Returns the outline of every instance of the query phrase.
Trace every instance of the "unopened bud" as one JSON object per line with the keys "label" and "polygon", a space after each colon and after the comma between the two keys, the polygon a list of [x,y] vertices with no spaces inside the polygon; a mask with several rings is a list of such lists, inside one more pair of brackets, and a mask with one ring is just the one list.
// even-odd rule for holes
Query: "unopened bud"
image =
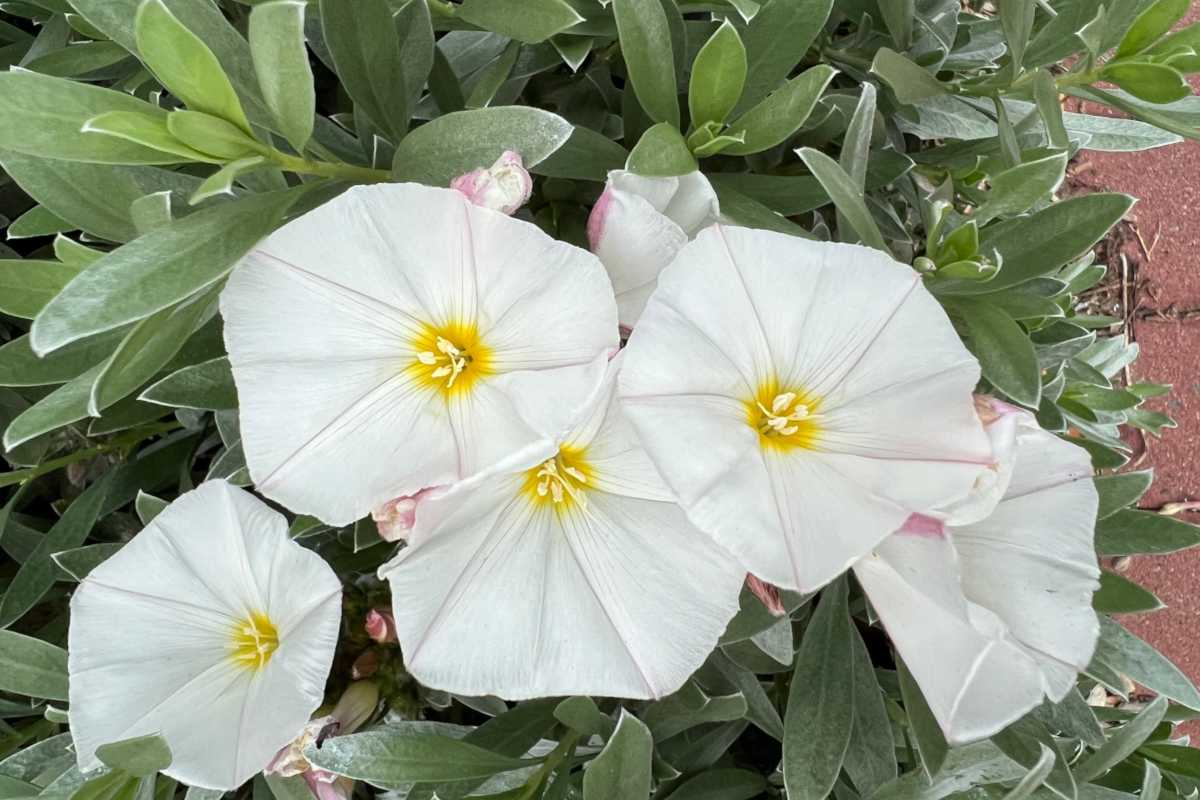
{"label": "unopened bud", "polygon": [[365,627],[367,634],[374,641],[381,644],[397,643],[395,620],[391,610],[383,607],[370,609],[366,616]]}
{"label": "unopened bud", "polygon": [[491,167],[475,169],[454,179],[450,186],[464,195],[473,204],[511,215],[529,200],[532,190],[532,179],[528,171],[524,168],[521,156],[513,151],[504,151]]}

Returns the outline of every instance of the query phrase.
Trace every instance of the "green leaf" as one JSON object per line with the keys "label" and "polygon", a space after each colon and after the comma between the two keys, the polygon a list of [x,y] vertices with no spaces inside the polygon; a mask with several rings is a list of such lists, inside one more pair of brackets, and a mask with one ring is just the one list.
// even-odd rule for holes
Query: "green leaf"
{"label": "green leaf", "polygon": [[1134,503],[1148,490],[1153,480],[1153,469],[1095,477],[1094,483],[1099,495],[1099,508],[1097,518],[1104,519]]}
{"label": "green leaf", "polygon": [[224,277],[239,258],[279,223],[287,209],[303,194],[305,186],[290,190],[254,195],[201,210],[148,233],[100,258],[76,277],[39,314],[30,330],[34,351],[43,354],[81,338],[144,318],[169,306]]}
{"label": "green leaf", "polygon": [[1028,773],[1008,792],[1004,796],[1002,800],[1021,800],[1033,794],[1046,780],[1055,766],[1056,760],[1055,752],[1044,744],[1039,744],[1040,749],[1038,759],[1030,768]]}
{"label": "green leaf", "polygon": [[1147,62],[1118,62],[1106,66],[1101,73],[1102,78],[1117,84],[1120,88],[1137,98],[1155,104],[1167,104],[1191,95],[1191,87],[1181,72],[1171,66]]}
{"label": "green leaf", "polygon": [[158,735],[146,735],[101,745],[96,750],[95,756],[107,766],[115,770],[122,770],[127,773],[139,777],[151,776],[169,767],[172,761],[172,753],[164,739]]}
{"label": "green leaf", "polygon": [[86,121],[82,129],[84,133],[124,140],[157,150],[164,155],[164,160],[175,161],[196,161],[216,163],[220,160],[193,148],[178,140],[168,129],[166,117],[120,111],[114,111],[98,115]]}
{"label": "green leaf", "polygon": [[725,148],[724,152],[729,155],[747,155],[763,151],[785,141],[806,122],[831,79],[838,73],[834,68],[822,64],[810,68],[730,123],[726,136],[744,136],[744,141]]}
{"label": "green leaf", "polygon": [[698,127],[707,122],[723,122],[736,105],[741,95],[747,72],[746,52],[736,29],[729,20],[725,20],[702,47],[694,59],[688,96],[692,125]]}
{"label": "green leaf", "polygon": [[1159,696],[1134,718],[1119,728],[1114,734],[1109,737],[1107,742],[1075,767],[1076,778],[1081,782],[1089,782],[1100,776],[1132,754],[1146,741],[1162,721],[1167,709],[1167,697]]}
{"label": "green leaf", "polygon": [[138,235],[131,207],[136,200],[149,194],[167,191],[183,202],[200,183],[199,179],[187,174],[149,166],[123,166],[85,163],[35,157],[5,150],[0,155],[0,163],[21,188],[45,207],[74,226],[94,236],[118,242],[128,241]]}
{"label": "green leaf", "polygon": [[720,768],[703,772],[688,779],[670,794],[671,800],[748,800],[759,796],[766,790],[766,782],[760,774],[744,769]]}
{"label": "green leaf", "polygon": [[251,10],[248,35],[255,70],[265,103],[270,110],[281,132],[296,151],[302,153],[312,133],[315,113],[315,94],[304,34],[306,2],[302,0],[274,0],[256,6]]}
{"label": "green leaf", "polygon": [[642,719],[656,741],[662,741],[703,724],[743,719],[747,711],[747,703],[741,693],[711,697],[706,694],[693,682],[688,682],[677,692],[652,704],[643,712]]}
{"label": "green leaf", "polygon": [[[0,601],[0,628],[6,628],[35,606],[55,582],[56,570],[50,554],[80,546],[91,531],[101,510],[113,473],[109,471],[104,478],[88,487],[67,509],[53,526],[39,541],[34,550],[18,570]],[[65,686],[63,693],[54,695],[51,699],[66,699]]]}
{"label": "green leaf", "polygon": [[845,758],[844,768],[861,796],[870,797],[883,785],[897,777],[897,767],[892,729],[885,704],[884,695],[879,685],[869,653],[858,631],[854,630],[851,635],[854,694],[853,709],[854,713],[852,734]]}
{"label": "green leaf", "polygon": [[1019,164],[995,175],[990,180],[991,188],[983,205],[978,208],[972,217],[980,227],[998,216],[1010,216],[1022,213],[1057,190],[1065,176],[1068,154],[1064,151],[1042,158]]}
{"label": "green leaf", "polygon": [[1186,14],[1190,6],[1190,0],[1158,0],[1140,13],[1121,41],[1117,49],[1115,58],[1125,58],[1140,53],[1148,48],[1169,32],[1174,25]]}
{"label": "green leaf", "polygon": [[564,0],[465,0],[456,12],[459,18],[482,29],[500,34],[530,44],[541,42],[585,20],[582,16]]}
{"label": "green leaf", "polygon": [[1065,116],[1059,100],[1059,94],[1055,80],[1048,70],[1039,69],[1034,77],[1033,88],[1036,104],[1045,126],[1050,147],[1065,150],[1071,145],[1065,123]]}
{"label": "green leaf", "polygon": [[853,657],[853,631],[847,606],[847,581],[843,576],[823,590],[798,651],[786,712],[782,770],[788,797],[797,800],[821,800],[829,794],[842,767],[849,743],[853,724],[855,696],[853,677],[845,668]]}
{"label": "green leaf", "polygon": [[837,209],[843,216],[864,244],[891,255],[885,241],[867,207],[862,192],[854,184],[852,180],[832,158],[817,150],[805,147],[797,150],[797,154],[821,184]]}
{"label": "green leaf", "polygon": [[1068,759],[1048,730],[1037,720],[1022,718],[994,736],[992,740],[1006,755],[1033,772],[1040,770],[1045,759],[1045,751],[1049,751],[1053,756],[1049,761],[1049,767],[1039,783],[1044,782],[1048,790],[1063,800],[1077,800],[1078,788],[1068,764]]}
{"label": "green leaf", "polygon": [[[896,654],[897,675],[903,703],[909,724],[909,728],[923,768],[923,776],[931,777],[939,774],[951,751],[938,724],[919,687],[900,657]],[[898,781],[904,782],[908,775],[899,777]],[[893,787],[897,785],[895,781],[887,785]]]}
{"label": "green leaf", "polygon": [[25,260],[0,260],[0,312],[25,319],[32,319],[72,279],[79,273],[80,268],[55,261]]}
{"label": "green leaf", "polygon": [[649,730],[643,723],[623,708],[615,730],[599,755],[595,757],[584,772],[583,783],[583,800],[645,800],[649,797],[652,782],[651,769],[651,760],[653,752],[653,741]]}
{"label": "green leaf", "polygon": [[412,131],[396,149],[393,171],[397,180],[419,182],[434,186],[446,186],[457,176],[476,168],[490,166],[506,149],[520,153],[527,169],[537,165],[565,144],[572,135],[573,126],[563,118],[549,112],[525,106],[501,106],[455,112],[441,116]]}
{"label": "green leaf", "polygon": [[408,85],[404,77],[400,43],[387,0],[356,0],[352,4],[339,0],[320,0],[319,7],[324,36],[343,86],[358,107],[395,141],[400,141],[407,130],[410,113]]}
{"label": "green leaf", "polygon": [[129,94],[97,86],[20,70],[0,71],[0,148],[36,156],[96,163],[121,164],[163,164],[178,160],[158,151],[126,141],[109,137],[80,135],[85,123],[100,114],[116,111],[151,115],[164,120],[166,112]]}
{"label": "green leaf", "polygon": [[65,702],[68,698],[67,652],[59,647],[35,638],[7,630],[0,630],[0,689],[16,694]]}
{"label": "green leaf", "polygon": [[697,170],[697,165],[688,148],[686,143],[676,128],[667,123],[660,123],[648,128],[630,154],[626,165],[627,169],[640,175],[653,176],[677,176]]}
{"label": "green leaf", "polygon": [[621,145],[604,135],[585,127],[576,126],[567,141],[557,150],[533,168],[532,172],[543,176],[605,182],[608,171],[623,168],[629,155]]}
{"label": "green leaf", "polygon": [[914,0],[893,0],[893,2],[884,2],[879,4],[879,10],[888,31],[898,51],[907,51],[912,43],[913,23],[916,13]]}
{"label": "green leaf", "polygon": [[1196,22],[1182,28],[1166,36],[1145,51],[1147,57],[1160,57],[1172,52],[1191,50],[1195,51],[1197,55],[1173,61],[1174,66],[1184,72],[1189,73],[1200,71],[1200,22]]}
{"label": "green leaf", "polygon": [[1143,613],[1157,610],[1164,607],[1161,601],[1151,592],[1118,574],[1106,570],[1101,573],[1099,590],[1093,595],[1093,608],[1098,612],[1111,614],[1120,613]]}
{"label": "green leaf", "polygon": [[1127,676],[1145,687],[1192,709],[1200,710],[1200,694],[1192,682],[1170,661],[1145,642],[1109,618],[1101,616],[1100,621],[1100,641],[1087,671],[1090,675],[1096,666]]}
{"label": "green leaf", "polygon": [[196,111],[177,110],[170,113],[167,118],[167,129],[171,135],[188,147],[222,161],[242,158],[265,149],[236,126],[220,118]]}
{"label": "green leaf", "polygon": [[587,697],[578,696],[565,699],[554,708],[554,717],[561,723],[586,736],[597,735],[607,738],[612,735],[615,725],[612,719],[607,715],[601,712],[593,700]]}
{"label": "green leaf", "polygon": [[143,525],[147,525],[163,510],[168,506],[168,502],[145,492],[139,491],[135,499],[135,509],[138,516]]}
{"label": "green leaf", "polygon": [[195,297],[157,312],[135,324],[101,369],[91,389],[88,411],[90,416],[98,417],[102,411],[135,391],[156,374],[178,353],[188,339],[210,313],[215,312],[216,293],[211,289]]}
{"label": "green leaf", "polygon": [[227,356],[221,357],[180,369],[147,388],[138,398],[143,401],[166,406],[207,410],[237,409],[238,405],[235,384]]}
{"label": "green leaf", "polygon": [[43,206],[38,205],[30,209],[9,224],[6,233],[7,240],[37,237],[73,230],[74,226],[58,217]]}
{"label": "green leaf", "polygon": [[659,0],[613,0],[612,4],[622,52],[631,84],[639,103],[653,121],[668,123],[678,128],[680,120],[673,50],[667,16]]}
{"label": "green leaf", "polygon": [[813,234],[771,208],[725,184],[714,184],[720,204],[722,218],[735,224],[754,229],[770,230],[802,238],[815,239]]}
{"label": "green leaf", "polygon": [[1145,763],[1142,787],[1141,791],[1139,795],[1140,800],[1158,800],[1160,795],[1162,778],[1160,769],[1152,762],[1148,760]]}
{"label": "green leaf", "polygon": [[73,580],[77,582],[81,581],[97,566],[102,563],[122,548],[122,544],[105,542],[80,547],[54,553],[51,556],[56,565]]}
{"label": "green leaf", "polygon": [[834,0],[768,0],[751,21],[742,37],[747,53],[747,80],[736,111],[742,112],[757,103],[780,86],[803,59],[830,16]]}
{"label": "green leaf", "polygon": [[942,766],[932,776],[928,776],[921,770],[910,771],[882,788],[871,800],[938,800],[982,786],[1021,779],[1027,774],[1026,769],[1006,756],[991,743],[986,741],[955,748],[949,752]]}
{"label": "green leaf", "polygon": [[[410,108],[418,101],[429,79],[434,59],[435,44],[430,12],[426,0],[418,0],[414,2],[408,2],[394,17],[400,42],[402,70],[405,84],[407,89]],[[443,107],[439,102],[440,109],[444,112],[456,109]]]}
{"label": "green leaf", "polygon": [[843,140],[843,145],[839,160],[839,164],[861,192],[865,189],[870,160],[870,147],[874,125],[876,106],[876,91],[873,84],[863,83],[861,93]]}
{"label": "green leaf", "polygon": [[1014,68],[1014,76],[1018,71],[1023,62],[1024,52],[1032,31],[1035,13],[1035,0],[1008,0],[1000,5],[1000,19]]}
{"label": "green leaf", "polygon": [[924,99],[944,94],[948,91],[932,74],[906,57],[888,48],[879,48],[869,70],[881,78],[891,89],[900,103],[906,105],[914,104]]}
{"label": "green leaf", "polygon": [[1028,216],[989,225],[981,233],[980,251],[987,254],[995,253],[1002,265],[995,278],[987,282],[964,281],[937,287],[938,293],[969,294],[987,293],[1017,285],[1052,272],[1091,248],[1127,213],[1135,199],[1123,194],[1096,193],[1067,199]]}
{"label": "green leaf", "polygon": [[19,337],[0,347],[0,386],[39,386],[65,383],[96,366],[110,355],[124,335],[124,330],[116,330],[78,341],[40,359],[30,348],[28,335]]}
{"label": "green leaf", "polygon": [[1120,555],[1143,554],[1161,555],[1179,551],[1200,545],[1200,529],[1181,520],[1154,512],[1134,510],[1120,510],[1102,519],[1097,523],[1095,535],[1097,553],[1104,555]]}
{"label": "green leaf", "polygon": [[[245,173],[251,172],[267,163],[263,156],[250,156],[232,161],[227,164],[204,180],[189,199],[189,205],[194,205],[206,199],[219,195],[234,195],[233,186],[238,177]],[[168,213],[162,224],[170,223],[170,217]],[[151,229],[161,226],[155,224]]]}
{"label": "green leaf", "polygon": [[447,781],[489,777],[495,774],[530,766],[537,762],[503,756],[459,740],[406,728],[385,725],[365,732],[331,738],[325,741],[320,748],[311,745],[304,755],[313,766],[382,787],[415,781]]}
{"label": "green leaf", "polygon": [[4,432],[3,441],[4,447],[10,450],[40,435],[83,419],[87,416],[87,403],[92,383],[99,372],[99,364],[76,377],[43,397],[12,420]]}
{"label": "green leaf", "polygon": [[[272,121],[261,99],[248,45],[245,38],[227,19],[216,4],[191,0],[165,0],[166,5],[174,16],[212,51],[238,92],[243,107],[255,123],[270,129]],[[138,53],[135,29],[135,22],[140,0],[71,0],[71,5],[94,27],[132,53]]]}
{"label": "green leaf", "polygon": [[984,301],[956,300],[954,304],[965,326],[968,346],[979,361],[984,377],[1014,401],[1031,408],[1036,408],[1040,402],[1041,386],[1041,373],[1034,347],[1024,329],[1003,311]]}
{"label": "green leaf", "polygon": [[144,0],[138,9],[134,24],[135,36],[140,57],[165,87],[194,111],[202,112],[227,120],[250,135],[251,129],[238,96],[220,63],[208,46],[170,11],[162,0]]}

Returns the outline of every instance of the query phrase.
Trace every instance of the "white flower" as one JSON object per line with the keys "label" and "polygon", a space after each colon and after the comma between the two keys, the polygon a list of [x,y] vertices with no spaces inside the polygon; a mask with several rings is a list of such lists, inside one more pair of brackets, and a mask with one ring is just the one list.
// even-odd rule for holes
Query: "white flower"
{"label": "white flower", "polygon": [[901,525],[911,512],[931,510],[964,497],[991,456],[987,438],[972,406],[971,390],[979,377],[978,365],[961,343],[946,316],[912,270],[871,249],[851,245],[813,242],[780,234],[715,225],[700,234],[663,273],[630,341],[619,392],[646,448],[693,521],[741,559],[749,573],[785,589],[811,591],[830,581]]}
{"label": "white flower", "polygon": [[322,558],[289,540],[285,518],[253,496],[222,481],[210,481],[177,499],[121,550],[91,572],[72,597],[69,639],[70,723],[80,768],[98,767],[95,751],[100,745],[141,735],[161,734],[174,754],[167,775],[193,786],[230,791],[258,772],[302,729],[321,702],[336,644],[341,612],[339,580]]}
{"label": "white flower", "polygon": [[672,260],[680,249],[700,230],[717,221],[719,214],[718,200],[710,183],[701,172],[696,171],[677,177],[647,177],[623,170],[609,171],[606,187],[590,214],[587,228],[590,246],[608,270],[616,294],[621,325],[632,329],[655,286],[658,275]]}
{"label": "white flower", "polygon": [[1091,658],[1100,632],[1091,599],[1100,578],[1092,537],[1098,501],[1087,452],[1038,428],[1031,414],[997,403],[1000,413],[988,427],[1008,429],[1005,471],[1011,474],[999,503],[986,519],[963,525],[946,525],[935,519],[916,516],[855,567],[855,572],[901,657],[913,675],[949,742],[960,743],[991,736],[1047,699],[1061,702]]}
{"label": "white flower", "polygon": [[513,151],[504,151],[490,168],[478,168],[455,178],[451,183],[451,188],[460,192],[471,202],[477,205],[511,215],[529,200],[532,190],[532,178],[524,166],[520,154]]}
{"label": "white flower", "polygon": [[616,310],[609,281],[594,255],[552,239],[531,224],[470,204],[459,192],[407,184],[356,187],[280,229],[257,247],[234,272],[220,298],[227,345],[240,400],[241,431],[250,474],[261,492],[293,509],[335,525],[348,524],[393,499],[433,486],[452,483],[535,443],[539,437],[524,420],[564,421],[592,390],[597,374],[588,364],[617,345]]}
{"label": "white flower", "polygon": [[508,699],[578,694],[640,698],[660,697],[677,689],[705,660],[737,608],[745,570],[686,520],[642,449],[616,403],[614,374],[621,360],[619,355],[608,367],[606,380],[566,436],[545,441],[536,455],[507,463],[424,500],[409,545],[379,571],[391,585],[397,630],[407,669],[426,686],[467,695],[494,694]]}

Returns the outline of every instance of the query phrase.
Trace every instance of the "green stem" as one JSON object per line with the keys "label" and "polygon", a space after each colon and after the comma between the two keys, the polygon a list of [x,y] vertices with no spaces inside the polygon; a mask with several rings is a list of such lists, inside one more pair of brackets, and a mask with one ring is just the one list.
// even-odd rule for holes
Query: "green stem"
{"label": "green stem", "polygon": [[341,163],[313,161],[273,150],[267,154],[280,168],[293,172],[349,181],[359,183],[376,183],[390,181],[393,175],[388,171]]}
{"label": "green stem", "polygon": [[26,469],[0,474],[0,487],[23,483],[77,462],[89,459],[112,451],[124,449],[148,438],[183,427],[179,422],[157,424],[138,429],[99,445],[77,451]]}

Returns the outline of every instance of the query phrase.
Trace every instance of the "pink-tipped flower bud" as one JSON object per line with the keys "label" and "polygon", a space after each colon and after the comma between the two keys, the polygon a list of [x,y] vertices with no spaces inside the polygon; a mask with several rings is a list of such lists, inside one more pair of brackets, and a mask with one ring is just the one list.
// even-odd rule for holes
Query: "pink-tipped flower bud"
{"label": "pink-tipped flower bud", "polygon": [[491,167],[475,169],[456,178],[450,184],[451,188],[461,192],[473,204],[511,215],[529,200],[532,190],[532,178],[524,167],[521,155],[513,151],[504,151]]}
{"label": "pink-tipped flower bud", "polygon": [[397,636],[395,620],[391,610],[382,607],[369,610],[366,616],[365,627],[368,636],[374,641],[381,644],[397,643]]}
{"label": "pink-tipped flower bud", "polygon": [[782,617],[786,615],[786,610],[783,605],[778,587],[763,580],[752,574],[747,573],[746,586],[764,605],[773,616]]}

